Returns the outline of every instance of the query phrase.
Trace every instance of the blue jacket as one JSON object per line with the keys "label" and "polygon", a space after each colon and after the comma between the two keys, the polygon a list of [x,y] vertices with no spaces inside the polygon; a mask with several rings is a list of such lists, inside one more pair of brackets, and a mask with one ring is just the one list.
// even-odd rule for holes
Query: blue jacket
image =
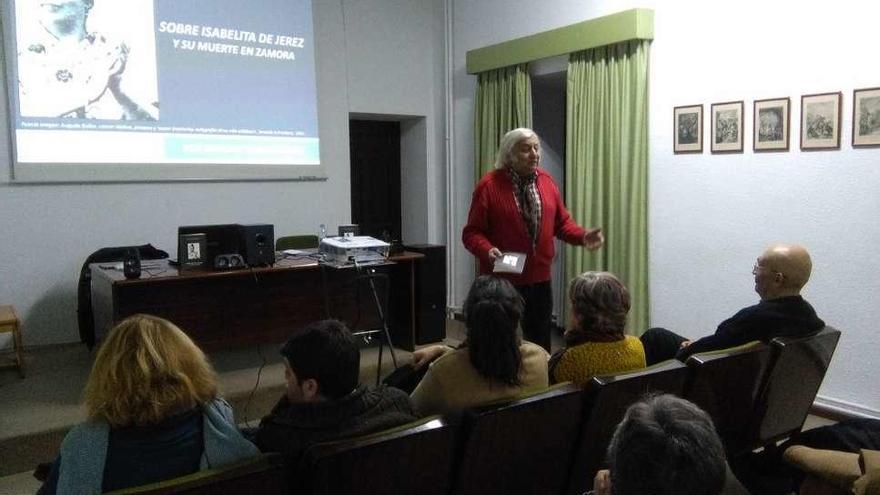
{"label": "blue jacket", "polygon": [[[102,493],[103,489],[104,471],[107,458],[110,433],[110,425],[101,421],[90,421],[78,425],[71,429],[62,443],[60,453],[60,462],[56,462],[58,472],[52,474],[39,493],[78,494]],[[230,406],[222,399],[218,398],[202,406],[202,437],[204,442],[199,467],[203,469],[220,466],[255,456],[259,453],[258,449],[243,437],[235,424]],[[52,485],[57,475],[57,485]]]}

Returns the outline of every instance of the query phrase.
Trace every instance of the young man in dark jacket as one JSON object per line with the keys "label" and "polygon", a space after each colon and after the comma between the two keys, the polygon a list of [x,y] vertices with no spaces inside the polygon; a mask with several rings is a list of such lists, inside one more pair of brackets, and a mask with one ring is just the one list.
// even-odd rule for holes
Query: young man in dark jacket
{"label": "young man in dark jacket", "polygon": [[361,435],[397,426],[416,419],[408,395],[396,389],[387,387],[369,388],[358,385],[360,353],[354,338],[344,324],[335,320],[323,320],[310,325],[290,338],[280,350],[285,362],[286,394],[278,402],[269,415],[263,418],[256,434],[256,444],[264,452],[281,452],[291,466],[297,462],[306,448],[318,442]]}

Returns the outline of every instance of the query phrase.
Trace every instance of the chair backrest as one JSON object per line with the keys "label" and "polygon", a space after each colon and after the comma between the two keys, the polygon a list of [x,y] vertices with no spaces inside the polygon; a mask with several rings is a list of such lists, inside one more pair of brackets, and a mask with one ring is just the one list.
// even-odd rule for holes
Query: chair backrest
{"label": "chair backrest", "polygon": [[574,385],[564,383],[556,385],[545,391],[512,401],[467,409],[462,414],[463,444],[452,493],[457,495],[498,493],[535,494],[558,494],[565,485],[568,464],[578,433],[583,402],[583,391]]}
{"label": "chair backrest", "polygon": [[624,373],[595,376],[586,385],[584,420],[576,449],[570,466],[566,493],[579,495],[590,489],[595,473],[603,467],[607,449],[616,426],[622,419],[628,407],[648,393],[668,393],[681,396],[684,390],[687,369],[684,364],[676,360],[668,360],[642,369]]}
{"label": "chair backrest", "polygon": [[364,436],[312,445],[305,453],[296,475],[291,479],[292,493],[301,494],[338,494],[367,495],[419,493],[425,495],[448,495],[451,478],[455,446],[456,427],[437,416],[433,416],[392,429]]}
{"label": "chair backrest", "polygon": [[293,235],[291,236],[287,236],[276,238],[275,247],[275,251],[282,251],[288,249],[307,249],[319,247],[319,240],[317,235]]}
{"label": "chair backrest", "polygon": [[778,337],[772,340],[771,345],[775,358],[775,363],[770,372],[761,398],[756,416],[758,441],[760,445],[766,445],[794,434],[801,429],[823,380],[840,337],[840,331],[827,325],[823,330],[811,336],[799,338],[789,337]]}
{"label": "chair backrest", "polygon": [[277,495],[287,494],[286,476],[282,457],[278,454],[262,454],[257,457],[222,467],[207,469],[188,475],[168,480],[111,492],[110,495],[145,495],[176,494],[195,495],[199,494],[212,495],[231,495],[245,493]]}
{"label": "chair backrest", "polygon": [[688,359],[689,377],[684,397],[697,405],[709,414],[722,441],[729,455],[736,455],[752,449],[755,441],[753,433],[753,420],[757,405],[772,363],[772,353],[770,345],[755,341],[738,347],[695,354]]}

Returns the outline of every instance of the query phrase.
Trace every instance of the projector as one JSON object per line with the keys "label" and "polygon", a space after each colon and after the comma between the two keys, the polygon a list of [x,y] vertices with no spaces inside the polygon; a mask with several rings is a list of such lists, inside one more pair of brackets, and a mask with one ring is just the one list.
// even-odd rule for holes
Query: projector
{"label": "projector", "polygon": [[390,244],[368,236],[347,236],[345,237],[327,237],[320,241],[319,251],[323,256],[326,263],[334,265],[359,264],[366,264],[382,262],[387,258]]}

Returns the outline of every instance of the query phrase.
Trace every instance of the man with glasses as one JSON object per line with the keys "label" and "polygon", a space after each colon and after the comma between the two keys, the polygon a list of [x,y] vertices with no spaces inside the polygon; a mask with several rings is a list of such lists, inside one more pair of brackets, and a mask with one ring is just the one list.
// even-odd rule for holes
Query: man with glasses
{"label": "man with glasses", "polygon": [[799,245],[775,244],[765,249],[753,267],[755,290],[760,297],[758,304],[744,308],[718,326],[715,333],[692,342],[664,328],[651,328],[641,336],[648,366],[674,357],[683,361],[695,353],[729,348],[757,340],[767,341],[780,336],[806,336],[817,332],[825,326],[824,321],[818,317],[813,307],[800,296],[800,291],[809,279],[812,266],[809,254],[805,248]]}

